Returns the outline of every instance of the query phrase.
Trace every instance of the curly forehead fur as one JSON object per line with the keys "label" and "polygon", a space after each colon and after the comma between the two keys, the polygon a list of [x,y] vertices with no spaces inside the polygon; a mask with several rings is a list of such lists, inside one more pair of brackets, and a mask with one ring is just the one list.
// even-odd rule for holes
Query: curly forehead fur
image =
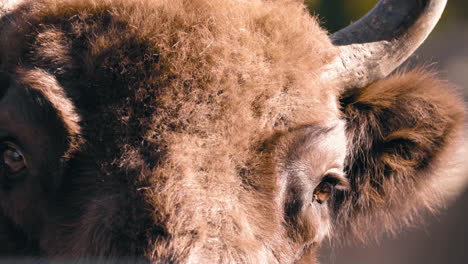
{"label": "curly forehead fur", "polygon": [[[15,53],[31,67],[39,67],[56,76],[59,82],[72,87],[66,91],[71,97],[76,96],[79,110],[86,112],[86,123],[100,131],[102,124],[119,127],[116,133],[139,131],[138,140],[154,141],[161,137],[168,139],[173,135],[183,145],[178,134],[182,131],[189,137],[183,148],[196,152],[208,149],[214,154],[213,148],[206,148],[206,144],[220,145],[220,151],[247,151],[252,142],[260,140],[257,135],[268,135],[279,129],[323,122],[337,117],[336,108],[327,106],[336,98],[336,88],[320,84],[317,79],[320,67],[330,61],[335,51],[325,33],[296,1],[80,1],[37,1],[16,12],[27,12],[28,19],[18,15],[20,25],[13,24],[2,36],[2,66],[10,67],[8,60]],[[17,34],[24,34],[24,38],[13,38]],[[99,131],[88,131],[87,135],[91,136]],[[21,27],[25,32],[16,32]]]}
{"label": "curly forehead fur", "polygon": [[[92,144],[76,145],[75,148],[86,148],[98,160],[112,160],[99,166],[114,177],[125,171],[139,171],[138,177],[130,180],[125,172],[119,184],[131,184],[136,188],[126,195],[146,201],[167,234],[173,239],[171,244],[154,249],[154,254],[184,256],[184,250],[193,247],[200,251],[225,250],[225,260],[243,255],[235,252],[258,251],[262,254],[252,254],[271,260],[271,247],[276,239],[268,226],[277,224],[268,213],[274,206],[275,181],[262,179],[262,172],[270,173],[271,168],[262,168],[272,160],[268,154],[259,155],[262,142],[284,130],[337,118],[336,108],[328,107],[330,101],[335,100],[336,91],[317,82],[318,69],[334,57],[334,49],[325,33],[300,5],[293,1],[99,1],[38,1],[22,6],[5,19],[14,21],[2,30],[2,69],[11,68],[13,64],[27,72],[35,66],[54,75],[80,110],[83,140]],[[105,219],[116,217],[127,218],[128,207],[120,213],[91,211]],[[261,196],[251,197],[249,188],[256,188]],[[9,62],[15,52],[21,59]],[[95,230],[82,234],[87,240]],[[90,191],[101,192],[99,184]],[[131,227],[112,224],[118,229]],[[164,165],[154,166],[164,160]]]}

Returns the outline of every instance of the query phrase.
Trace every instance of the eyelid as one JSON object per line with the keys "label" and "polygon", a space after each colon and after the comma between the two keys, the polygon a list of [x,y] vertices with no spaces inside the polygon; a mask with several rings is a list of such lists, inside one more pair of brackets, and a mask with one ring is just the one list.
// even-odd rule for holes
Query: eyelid
{"label": "eyelid", "polygon": [[0,144],[4,146],[10,147],[16,149],[17,149],[22,152],[24,152],[22,147],[18,144],[16,142],[13,138],[9,137],[10,138],[6,138],[0,139]]}
{"label": "eyelid", "polygon": [[10,142],[17,145],[19,144],[16,144],[17,140],[10,132],[10,131],[4,129],[0,129],[0,144],[3,144],[7,142]]}
{"label": "eyelid", "polygon": [[333,185],[334,185],[336,189],[343,190],[349,189],[350,185],[348,179],[347,179],[345,174],[342,169],[336,168],[332,168],[328,170],[327,170],[322,179],[322,182],[329,182]]}

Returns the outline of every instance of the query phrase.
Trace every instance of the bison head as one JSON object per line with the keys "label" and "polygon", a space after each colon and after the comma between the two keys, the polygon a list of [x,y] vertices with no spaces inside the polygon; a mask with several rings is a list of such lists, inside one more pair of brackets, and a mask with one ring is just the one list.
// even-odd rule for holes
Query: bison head
{"label": "bison head", "polygon": [[433,28],[445,5],[445,0],[382,1],[363,19],[329,37],[296,1],[209,1],[42,0],[24,1],[5,12],[0,23],[0,234],[3,255],[24,254],[86,262],[90,256],[111,263],[124,258],[161,263],[273,263],[316,262],[316,252],[324,238],[347,237],[363,239],[380,231],[391,230],[411,220],[420,210],[437,208],[463,186],[462,162],[464,119],[463,103],[449,84],[420,69],[385,78],[415,50]]}

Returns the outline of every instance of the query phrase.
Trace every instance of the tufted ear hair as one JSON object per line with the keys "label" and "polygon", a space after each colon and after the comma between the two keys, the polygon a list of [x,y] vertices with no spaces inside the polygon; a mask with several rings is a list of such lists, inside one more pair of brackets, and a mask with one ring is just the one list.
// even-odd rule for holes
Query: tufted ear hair
{"label": "tufted ear hair", "polygon": [[464,106],[462,96],[456,93],[450,84],[436,79],[432,74],[419,69],[405,74],[397,74],[386,80],[379,81],[363,89],[352,92],[342,97],[342,108],[347,124],[346,130],[349,148],[346,160],[346,172],[351,186],[349,191],[338,193],[331,204],[334,208],[336,233],[340,235],[347,234],[362,241],[383,231],[392,232],[403,225],[410,223],[418,214],[426,209],[433,211],[442,206],[451,198],[461,191],[465,184],[468,174],[466,168]]}

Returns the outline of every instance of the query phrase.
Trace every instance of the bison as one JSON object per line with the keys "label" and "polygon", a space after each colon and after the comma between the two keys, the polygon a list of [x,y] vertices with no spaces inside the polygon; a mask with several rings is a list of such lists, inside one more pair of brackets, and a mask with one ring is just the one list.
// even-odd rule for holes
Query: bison
{"label": "bison", "polygon": [[434,73],[420,68],[392,73],[425,39],[441,16],[447,0],[382,0],[362,19],[329,37],[299,1],[283,0],[36,0],[16,2],[4,2],[0,26],[0,253],[4,256],[35,256],[45,261],[157,263],[317,263],[318,249],[324,240],[366,240],[384,232],[392,232],[416,219],[421,212],[441,208],[463,188],[466,178],[464,163],[465,139],[464,102],[450,83],[438,79]]}

